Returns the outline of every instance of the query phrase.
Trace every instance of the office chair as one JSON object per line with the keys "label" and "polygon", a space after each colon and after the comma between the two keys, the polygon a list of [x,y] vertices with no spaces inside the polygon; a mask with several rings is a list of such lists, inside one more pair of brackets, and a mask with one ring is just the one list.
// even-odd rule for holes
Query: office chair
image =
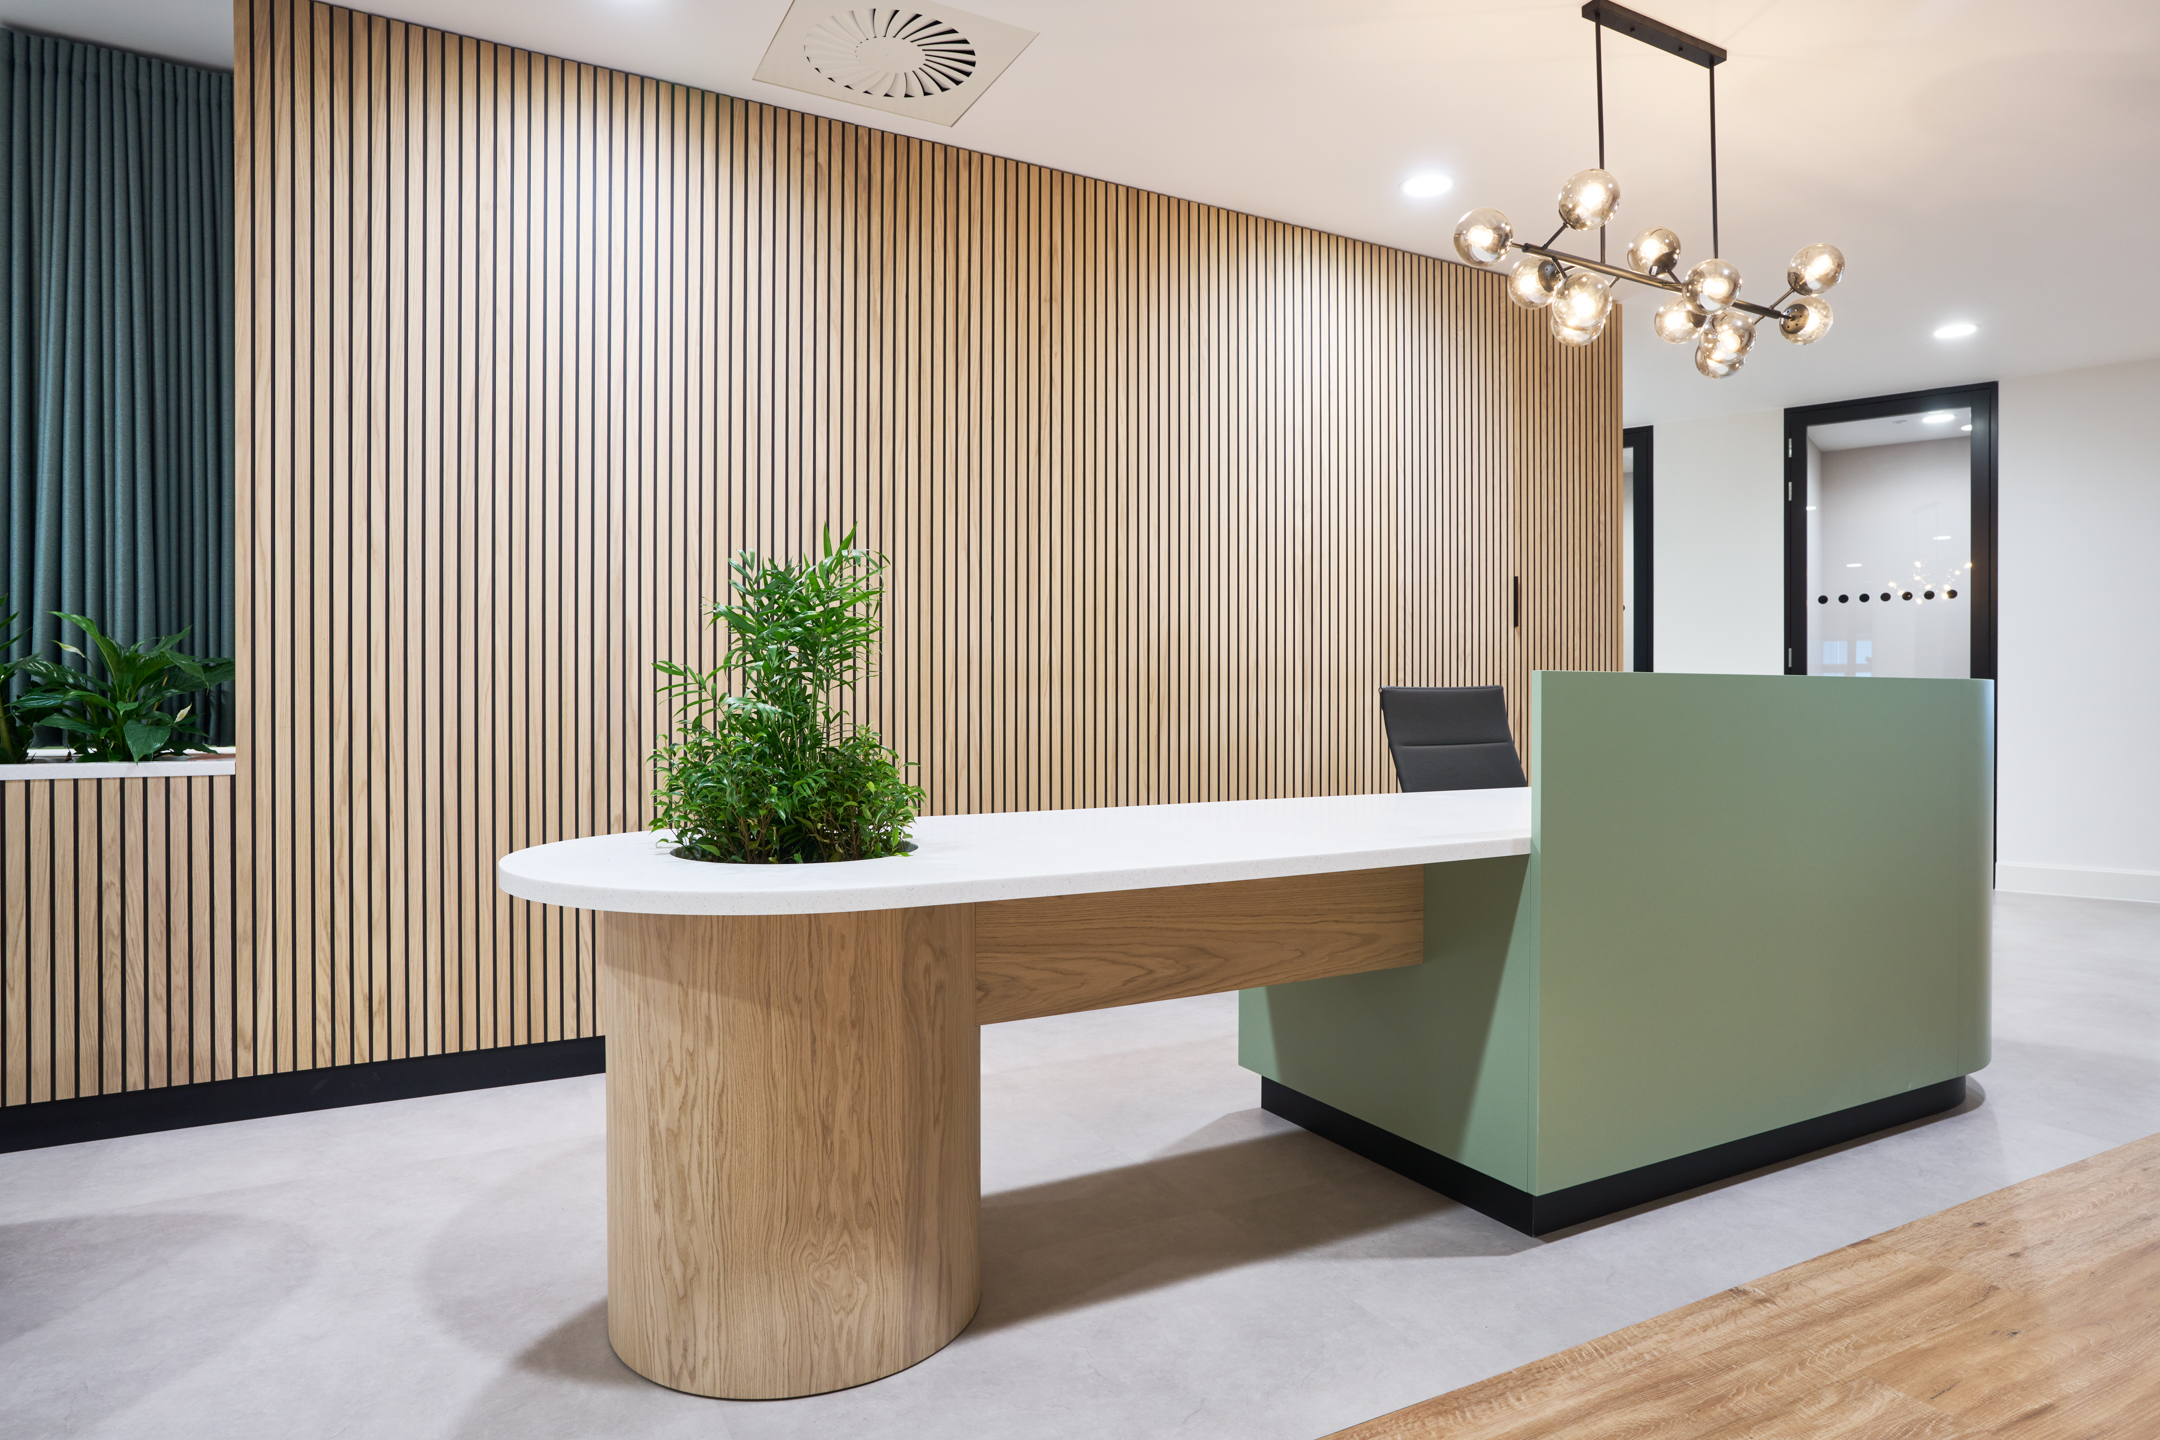
{"label": "office chair", "polygon": [[1382,687],[1380,694],[1385,730],[1403,792],[1523,787],[1528,785],[1508,728],[1504,691],[1498,686],[1471,687]]}

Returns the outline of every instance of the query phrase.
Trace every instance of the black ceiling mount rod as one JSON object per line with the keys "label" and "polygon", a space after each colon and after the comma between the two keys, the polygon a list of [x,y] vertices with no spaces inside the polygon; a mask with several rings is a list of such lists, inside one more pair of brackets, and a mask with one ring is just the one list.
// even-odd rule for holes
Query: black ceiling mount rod
{"label": "black ceiling mount rod", "polygon": [[1581,17],[1707,68],[1712,68],[1728,59],[1726,49],[1680,31],[1662,22],[1606,0],[1591,0],[1582,6]]}
{"label": "black ceiling mount rod", "polygon": [[[1709,71],[1710,185],[1712,244],[1712,256],[1720,255],[1717,192],[1715,67],[1729,58],[1725,49],[1608,0],[1590,0],[1582,6],[1581,16],[1596,23],[1600,37],[1606,27],[1701,66]],[[1603,139],[1602,48],[1598,52],[1599,77],[1600,168],[1604,168]],[[1603,236],[1601,232],[1601,253],[1603,257]]]}
{"label": "black ceiling mount rod", "polygon": [[[1605,117],[1602,63],[1602,24],[1593,29],[1596,79],[1598,148],[1598,169],[1606,169]],[[1599,228],[1600,262],[1605,261],[1607,257],[1605,229]]]}

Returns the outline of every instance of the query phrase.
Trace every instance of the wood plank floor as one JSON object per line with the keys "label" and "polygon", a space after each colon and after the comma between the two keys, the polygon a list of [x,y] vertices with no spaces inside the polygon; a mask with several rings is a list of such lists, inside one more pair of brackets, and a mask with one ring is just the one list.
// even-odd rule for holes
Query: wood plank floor
{"label": "wood plank floor", "polygon": [[2160,1134],[1969,1202],[1509,1372],[1341,1432],[1330,1440],[1634,1440],[1962,1440],[2001,1436],[2028,1440],[2152,1440],[2160,1435]]}

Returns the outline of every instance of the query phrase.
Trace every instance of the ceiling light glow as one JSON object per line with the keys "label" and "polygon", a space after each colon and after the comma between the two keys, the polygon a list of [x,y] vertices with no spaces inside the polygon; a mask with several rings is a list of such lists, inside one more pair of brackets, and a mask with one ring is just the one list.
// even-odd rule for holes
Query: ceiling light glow
{"label": "ceiling light glow", "polygon": [[[1540,272],[1515,268],[1508,296],[1526,309],[1546,309],[1552,336],[1560,343],[1579,347],[1597,341],[1613,311],[1606,293],[1615,279],[1666,292],[1653,321],[1657,336],[1670,343],[1695,345],[1695,366],[1706,378],[1726,378],[1739,371],[1756,338],[1757,321],[1769,320],[1783,340],[1805,347],[1827,334],[1834,316],[1823,294],[1838,283],[1846,265],[1841,251],[1826,243],[1807,244],[1794,254],[1785,272],[1786,290],[1772,306],[1741,299],[1741,271],[1721,257],[1716,182],[1715,66],[1727,59],[1725,49],[1614,5],[1586,4],[1581,15],[1598,26],[1597,75],[1598,165],[1572,174],[1558,190],[1557,211],[1561,226],[1543,244],[1517,236],[1512,220],[1494,208],[1473,209],[1461,218],[1452,237],[1457,255],[1468,266],[1495,266],[1512,250],[1521,250],[1533,267],[1549,261],[1565,279],[1557,290]],[[1614,218],[1621,199],[1621,184],[1605,167],[1602,33],[1607,27],[1709,70],[1710,257],[1684,265],[1680,238],[1670,229],[1654,225],[1636,234],[1626,250],[1624,267],[1605,262],[1603,237],[1598,260],[1550,248],[1563,230],[1598,231]]]}
{"label": "ceiling light glow", "polygon": [[1932,425],[1948,423],[1956,417],[1950,412],[1934,412],[1922,416],[1922,423]]}
{"label": "ceiling light glow", "polygon": [[1968,423],[1960,427],[1961,432],[1969,433],[1973,428],[1972,424]]}
{"label": "ceiling light glow", "polygon": [[1933,337],[1942,340],[1952,340],[1966,338],[1977,333],[1977,325],[1967,322],[1952,322],[1939,327],[1933,331]]}
{"label": "ceiling light glow", "polygon": [[1453,183],[1451,177],[1435,172],[1422,172],[1412,176],[1403,183],[1401,189],[1406,196],[1417,199],[1435,198],[1449,192]]}

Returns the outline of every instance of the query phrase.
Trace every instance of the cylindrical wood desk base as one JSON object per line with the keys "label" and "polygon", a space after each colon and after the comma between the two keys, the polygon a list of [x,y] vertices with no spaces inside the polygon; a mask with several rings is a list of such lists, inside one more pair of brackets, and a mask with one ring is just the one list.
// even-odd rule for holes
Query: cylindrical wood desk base
{"label": "cylindrical wood desk base", "polygon": [[609,1334],[616,1353],[639,1374],[676,1389],[719,1398],[786,1398],[858,1385],[904,1369],[942,1348],[970,1321],[979,1299],[979,1033],[975,1016],[971,906],[760,918],[601,914],[602,1012],[607,1033]]}

